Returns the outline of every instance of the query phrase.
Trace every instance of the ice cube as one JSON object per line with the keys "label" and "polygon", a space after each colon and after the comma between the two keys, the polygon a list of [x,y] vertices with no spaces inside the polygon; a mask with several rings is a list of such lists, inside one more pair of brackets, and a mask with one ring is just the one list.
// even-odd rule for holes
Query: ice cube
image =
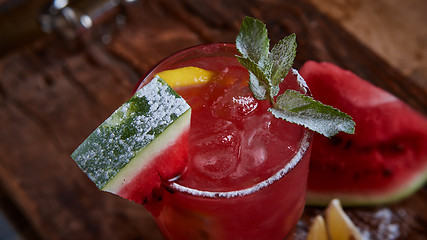
{"label": "ice cube", "polygon": [[237,163],[239,153],[240,137],[235,126],[231,122],[223,120],[213,121],[210,125],[208,122],[205,126],[204,133],[196,135],[191,139],[192,143],[190,146],[190,154],[193,160],[192,163],[192,167],[197,171],[204,174],[209,178],[214,179],[220,179],[225,177],[235,170]]}
{"label": "ice cube", "polygon": [[211,110],[213,115],[219,117],[232,120],[242,118],[252,113],[256,109],[258,105],[258,101],[247,91],[247,88],[243,88],[238,86],[234,86],[231,88],[226,90],[224,94],[217,99],[212,105]]}
{"label": "ice cube", "polygon": [[285,163],[295,152],[294,146],[297,143],[291,144],[291,139],[287,138],[288,132],[283,132],[283,125],[287,124],[285,121],[277,119],[270,115],[267,114],[262,116],[255,116],[245,119],[245,128],[241,131],[245,134],[242,136],[241,151],[240,169],[252,173],[258,173],[262,172],[267,176],[279,170]]}

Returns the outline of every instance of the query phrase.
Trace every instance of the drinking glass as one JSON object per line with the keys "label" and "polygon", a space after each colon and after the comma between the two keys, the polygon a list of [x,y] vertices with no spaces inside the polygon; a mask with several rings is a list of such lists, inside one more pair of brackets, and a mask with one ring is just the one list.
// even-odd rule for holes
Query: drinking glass
{"label": "drinking glass", "polygon": [[[159,227],[167,239],[270,239],[283,239],[290,235],[297,223],[304,209],[306,188],[312,137],[312,132],[304,127],[283,121],[282,135],[291,132],[297,133],[297,137],[293,138],[290,145],[295,146],[292,154],[283,156],[276,171],[265,178],[258,178],[256,171],[252,174],[254,179],[250,184],[240,188],[211,189],[202,187],[205,183],[198,183],[197,187],[182,181],[178,178],[170,180],[165,180],[152,199],[145,205],[152,212]],[[156,66],[142,79],[137,88],[139,88],[149,81],[159,72],[183,67],[192,66],[216,72],[220,72],[234,67],[241,67],[235,56],[238,54],[234,44],[226,43],[216,43],[197,46],[183,50],[163,60]],[[309,90],[296,70],[292,69],[287,76],[283,86],[297,90],[309,95]],[[274,149],[286,148],[281,141]],[[214,180],[206,184],[211,186],[216,184]],[[192,122],[199,121],[192,117]],[[190,136],[194,133],[190,129]]]}

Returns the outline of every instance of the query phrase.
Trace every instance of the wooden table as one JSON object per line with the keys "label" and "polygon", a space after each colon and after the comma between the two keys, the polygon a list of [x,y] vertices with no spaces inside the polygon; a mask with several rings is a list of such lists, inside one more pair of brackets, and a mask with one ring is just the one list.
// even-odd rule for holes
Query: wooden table
{"label": "wooden table", "polygon": [[[55,34],[42,37],[35,42],[0,58],[0,201],[2,208],[24,239],[162,239],[150,215],[139,205],[98,190],[73,162],[69,155],[109,114],[127,99],[140,77],[158,61],[176,51],[196,44],[212,42],[233,42],[244,16],[249,15],[264,21],[270,29],[270,37],[274,43],[287,34],[296,32],[298,40],[298,50],[295,67],[299,67],[307,60],[329,61],[352,71],[378,86],[391,92],[422,113],[427,114],[427,92],[412,83],[344,30],[336,23],[322,14],[307,1],[275,0],[258,1],[194,0],[175,1],[159,0],[124,4],[121,10],[127,24],[110,24],[98,29],[95,33],[68,43]],[[373,239],[427,239],[427,189],[424,188],[404,201],[392,205],[363,208],[345,209],[365,235]],[[305,212],[293,235],[293,239],[304,239],[312,217],[324,210],[308,207]]]}

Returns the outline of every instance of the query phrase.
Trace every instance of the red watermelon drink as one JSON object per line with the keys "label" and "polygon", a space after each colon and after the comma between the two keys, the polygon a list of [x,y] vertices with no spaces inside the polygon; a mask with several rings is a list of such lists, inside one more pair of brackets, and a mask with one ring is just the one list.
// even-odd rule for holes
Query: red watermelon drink
{"label": "red watermelon drink", "polygon": [[[267,110],[271,104],[267,101],[260,101],[254,98],[248,86],[249,73],[247,69],[240,65],[235,56],[237,53],[235,44],[213,44],[194,47],[175,54],[163,61],[146,76],[141,85],[150,80],[157,74],[174,69],[184,72],[183,67],[196,67],[209,71],[209,79],[184,85],[169,83],[174,80],[164,78],[188,103],[192,109],[189,143],[189,161],[186,171],[178,178],[171,181],[164,181],[157,197],[152,198],[146,205],[153,213],[160,228],[168,239],[283,239],[292,231],[302,213],[304,206],[312,132],[301,126],[276,118]],[[286,88],[292,88],[303,93],[308,90],[297,81],[300,76],[294,70],[286,76]]]}

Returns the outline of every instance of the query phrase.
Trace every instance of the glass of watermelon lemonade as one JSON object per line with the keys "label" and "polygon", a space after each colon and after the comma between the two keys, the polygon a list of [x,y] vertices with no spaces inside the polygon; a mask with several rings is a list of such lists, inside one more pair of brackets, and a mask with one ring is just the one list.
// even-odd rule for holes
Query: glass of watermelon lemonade
{"label": "glass of watermelon lemonade", "polygon": [[[189,104],[192,108],[191,124],[189,142],[189,156],[187,170],[180,176],[171,180],[165,180],[156,194],[146,205],[153,214],[165,237],[169,239],[283,239],[291,233],[304,210],[306,185],[311,147],[312,132],[306,128],[275,118],[267,109],[271,106],[268,102],[254,99],[248,85],[249,73],[236,59],[237,50],[234,44],[224,43],[217,43],[193,47],[174,54],[162,61],[148,73],[138,86],[142,86],[157,74],[167,70],[177,69],[190,66],[208,70],[197,74],[211,78],[205,83],[196,82],[179,87],[172,86]],[[291,70],[281,88],[291,88],[305,93],[309,90],[301,82],[297,70]]]}

